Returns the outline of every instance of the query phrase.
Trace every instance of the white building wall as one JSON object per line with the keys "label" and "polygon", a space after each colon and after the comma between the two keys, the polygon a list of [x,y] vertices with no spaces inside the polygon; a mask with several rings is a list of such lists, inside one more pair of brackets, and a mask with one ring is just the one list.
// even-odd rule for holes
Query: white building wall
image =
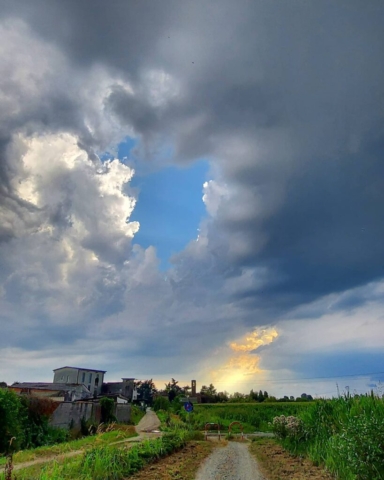
{"label": "white building wall", "polygon": [[[104,372],[100,371],[93,371],[85,369],[70,368],[68,367],[59,369],[54,372],[54,383],[77,383],[84,384],[90,391],[93,396],[95,392],[98,396],[101,392],[101,390],[104,379]],[[97,386],[96,383],[97,378],[98,379]]]}

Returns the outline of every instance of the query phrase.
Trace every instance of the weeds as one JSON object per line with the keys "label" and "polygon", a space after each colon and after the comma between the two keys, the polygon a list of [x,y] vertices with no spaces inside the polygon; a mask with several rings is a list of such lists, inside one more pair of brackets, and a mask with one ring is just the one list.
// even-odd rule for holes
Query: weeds
{"label": "weeds", "polygon": [[13,465],[13,456],[14,455],[10,454],[7,456],[7,460],[5,465],[4,474],[4,479],[7,480],[15,480],[15,478],[12,473],[13,471],[14,466]]}

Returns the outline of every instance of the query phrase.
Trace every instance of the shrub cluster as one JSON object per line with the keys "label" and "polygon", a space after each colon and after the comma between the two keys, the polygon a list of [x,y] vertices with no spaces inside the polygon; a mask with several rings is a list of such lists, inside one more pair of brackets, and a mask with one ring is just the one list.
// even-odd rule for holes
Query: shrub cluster
{"label": "shrub cluster", "polygon": [[288,437],[297,438],[301,439],[305,435],[305,431],[303,427],[303,423],[301,419],[297,417],[293,416],[286,416],[282,415],[274,418],[272,423],[273,427],[273,431],[278,437],[282,439]]}
{"label": "shrub cluster", "polygon": [[16,450],[36,447],[44,445],[50,445],[62,442],[67,440],[67,432],[63,430],[50,427],[48,423],[49,415],[53,412],[57,405],[56,403],[46,399],[31,398],[26,396],[18,396],[15,392],[5,389],[0,389],[0,454],[8,453]]}

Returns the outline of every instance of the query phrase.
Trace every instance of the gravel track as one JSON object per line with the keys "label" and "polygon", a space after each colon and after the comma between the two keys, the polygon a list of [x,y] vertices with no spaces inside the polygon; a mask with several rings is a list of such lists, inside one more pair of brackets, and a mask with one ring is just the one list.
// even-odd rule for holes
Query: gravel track
{"label": "gravel track", "polygon": [[158,429],[160,427],[161,423],[155,412],[149,409],[148,408],[144,417],[143,417],[135,428],[137,433],[139,434],[142,432],[150,432],[150,431]]}
{"label": "gravel track", "polygon": [[247,443],[229,442],[227,446],[217,448],[202,465],[197,473],[196,480],[265,480],[258,468],[256,461],[249,451]]}

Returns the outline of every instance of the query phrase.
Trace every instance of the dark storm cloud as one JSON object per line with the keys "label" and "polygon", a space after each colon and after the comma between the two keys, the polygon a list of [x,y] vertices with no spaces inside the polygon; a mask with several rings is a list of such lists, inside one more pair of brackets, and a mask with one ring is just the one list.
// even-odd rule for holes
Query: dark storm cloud
{"label": "dark storm cloud", "polygon": [[112,90],[107,102],[107,106],[119,117],[123,124],[127,123],[132,126],[137,134],[145,136],[149,136],[154,133],[159,129],[159,119],[156,110],[148,104],[145,98],[139,98],[126,92],[121,86],[115,86]]}
{"label": "dark storm cloud", "polygon": [[173,8],[178,2],[171,2],[164,6],[150,2],[132,2],[118,1],[112,6],[107,4],[102,0],[96,0],[90,4],[85,1],[70,0],[65,2],[44,0],[38,0],[32,4],[27,0],[22,0],[17,4],[6,0],[1,2],[4,14],[10,17],[20,17],[33,27],[42,38],[59,46],[75,62],[82,68],[88,67],[94,62],[101,62],[127,69],[131,67],[133,76],[138,67],[153,50],[156,39],[166,31],[166,26],[171,21]]}
{"label": "dark storm cloud", "polygon": [[[173,297],[185,305],[207,305],[234,301],[238,307],[232,318],[254,325],[282,316],[288,309],[336,291],[343,291],[384,276],[384,218],[383,104],[384,92],[384,9],[381,1],[303,2],[268,1],[250,2],[102,1],[20,0],[16,2],[0,2],[5,23],[21,17],[37,40],[55,47],[68,64],[66,68],[78,79],[97,64],[111,72],[108,97],[103,99],[104,115],[110,114],[147,144],[172,146],[175,162],[191,161],[203,156],[211,158],[215,180],[226,187],[229,194],[220,200],[216,213],[209,219],[197,253],[188,248],[173,258],[173,270],[167,278]],[[83,103],[75,84],[66,85],[70,75],[62,83],[50,88],[36,102],[26,103],[20,116],[4,121],[0,153],[5,152],[13,131],[74,132],[79,139],[79,145],[94,159],[93,146],[103,142],[86,126]],[[93,294],[85,295],[81,305],[95,305],[99,317],[124,310],[125,281],[110,279],[110,291],[102,284],[95,284]],[[92,230],[80,244],[111,263],[122,264],[130,252],[130,240],[119,243],[115,237],[104,239],[104,230],[96,236]],[[63,229],[71,229],[70,202],[66,199],[47,212],[50,222]],[[13,165],[5,154],[0,163],[1,191],[10,196]],[[156,90],[162,72],[167,77],[158,102]],[[12,238],[14,231],[9,226],[0,231],[3,240]],[[246,268],[256,270],[247,280],[236,282]],[[339,304],[340,309],[358,305],[352,297]],[[157,346],[148,341],[147,348],[155,350]],[[163,350],[171,348],[171,342],[164,342]]]}
{"label": "dark storm cloud", "polygon": [[[217,156],[224,181],[244,192],[255,202],[254,210],[248,204],[249,215],[230,216],[225,204],[218,214],[215,227],[231,236],[240,235],[248,248],[231,260],[241,266],[266,265],[282,280],[264,288],[263,298],[277,298],[286,306],[359,285],[384,275],[383,221],[381,213],[384,197],[383,129],[384,67],[382,48],[384,37],[382,29],[383,9],[379,2],[325,2],[314,4],[277,2],[239,3],[213,4],[205,9],[202,3],[177,5],[167,2],[148,10],[148,4],[127,3],[112,7],[102,2],[94,2],[92,10],[84,2],[50,3],[42,18],[30,9],[26,16],[39,34],[56,42],[78,63],[104,62],[120,70],[135,86],[144,70],[163,68],[180,82],[183,94],[169,102],[162,110],[150,104],[144,93],[133,95],[115,86],[107,103],[121,119],[145,139],[150,139],[157,133],[173,137],[177,157],[182,160],[204,155]],[[226,153],[228,139],[238,137],[245,151]],[[268,192],[275,187],[282,199],[271,213]],[[67,28],[52,29],[52,19],[59,14]],[[254,248],[261,233],[267,238],[262,248]],[[227,202],[245,202],[244,196],[235,196]]]}

